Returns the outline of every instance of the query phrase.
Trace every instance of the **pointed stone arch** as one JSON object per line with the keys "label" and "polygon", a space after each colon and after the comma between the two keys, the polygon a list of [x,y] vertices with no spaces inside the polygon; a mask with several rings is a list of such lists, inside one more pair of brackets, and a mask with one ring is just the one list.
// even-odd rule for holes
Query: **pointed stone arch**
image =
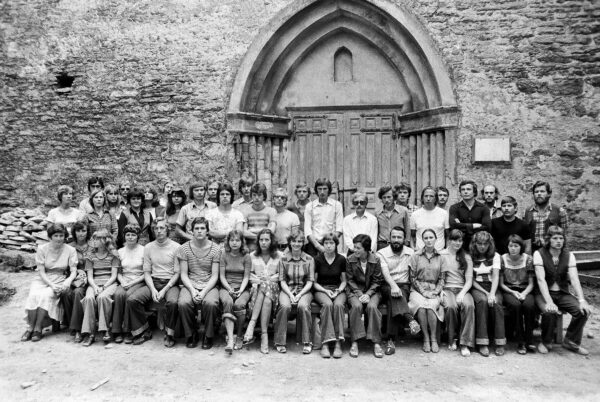
{"label": "pointed stone arch", "polygon": [[[433,41],[421,23],[410,11],[387,0],[342,0],[330,1],[300,0],[292,3],[273,18],[259,33],[245,55],[235,78],[228,109],[228,130],[236,139],[235,151],[242,169],[248,169],[269,187],[287,185],[290,140],[298,131],[294,118],[308,111],[361,110],[363,123],[367,124],[364,111],[375,110],[380,116],[383,109],[393,117],[391,125],[386,127],[405,154],[398,152],[397,168],[400,173],[389,180],[404,180],[414,184],[414,195],[426,184],[443,184],[454,179],[455,157],[454,139],[458,125],[459,111],[450,76]],[[302,89],[312,68],[316,66],[315,55],[346,46],[349,52],[356,54],[344,43],[351,43],[360,50],[368,51],[371,59],[376,59],[389,83],[386,88],[370,88],[367,83],[373,83],[377,77],[367,77],[370,69],[363,67],[363,79],[345,86],[331,86],[329,93],[321,97],[313,96],[315,88]],[[443,155],[443,166],[419,166]],[[323,124],[327,124],[326,114],[321,113]],[[364,126],[365,133],[376,128]],[[335,82],[332,62],[331,81]],[[314,129],[322,133],[327,128]]]}

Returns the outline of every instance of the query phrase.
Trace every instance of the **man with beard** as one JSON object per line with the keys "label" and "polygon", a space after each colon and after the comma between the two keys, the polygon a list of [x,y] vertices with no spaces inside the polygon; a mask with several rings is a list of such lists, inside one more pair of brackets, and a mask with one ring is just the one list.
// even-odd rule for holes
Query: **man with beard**
{"label": "man with beard", "polygon": [[459,185],[459,190],[462,200],[450,207],[449,214],[449,220],[450,230],[454,229],[458,229],[462,231],[464,235],[463,248],[466,252],[469,252],[469,245],[474,234],[480,231],[490,231],[491,227],[491,222],[489,208],[474,199],[477,193],[477,186],[475,182],[471,180],[464,180]]}
{"label": "man with beard", "polygon": [[544,236],[548,228],[553,225],[558,226],[562,228],[566,237],[568,222],[567,214],[565,209],[549,202],[552,192],[551,188],[549,183],[542,181],[538,181],[532,186],[532,191],[535,204],[527,208],[523,220],[529,226],[532,246],[532,251],[536,251],[544,245]]}
{"label": "man with beard", "polygon": [[501,207],[496,204],[500,194],[498,188],[494,185],[486,185],[482,190],[481,194],[484,205],[487,206],[490,211],[490,219],[498,218],[504,216]]}
{"label": "man with beard", "polygon": [[405,241],[405,231],[401,226],[397,226],[391,229],[390,236],[390,245],[378,251],[378,255],[380,259],[381,271],[385,281],[381,289],[383,298],[388,307],[387,322],[387,332],[388,338],[387,342],[384,346],[384,354],[390,355],[395,353],[395,343],[402,323],[408,323],[412,334],[416,334],[420,331],[420,327],[418,323],[410,313],[408,302],[410,291],[410,283],[408,262],[414,253],[414,250],[404,245]]}
{"label": "man with beard", "polygon": [[504,216],[492,219],[492,223],[491,234],[494,240],[497,252],[501,255],[508,253],[508,237],[514,234],[519,235],[523,240],[525,244],[525,248],[521,251],[531,256],[531,243],[529,229],[527,225],[520,219],[516,216],[517,210],[517,202],[513,196],[504,196],[501,201],[501,209]]}

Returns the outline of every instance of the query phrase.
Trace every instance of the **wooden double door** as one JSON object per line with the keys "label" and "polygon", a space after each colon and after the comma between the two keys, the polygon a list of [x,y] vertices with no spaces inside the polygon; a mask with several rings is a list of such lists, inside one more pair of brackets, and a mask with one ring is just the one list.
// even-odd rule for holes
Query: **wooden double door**
{"label": "wooden double door", "polygon": [[325,177],[332,181],[337,198],[343,203],[346,215],[351,212],[351,194],[357,190],[367,193],[369,200],[368,209],[372,211],[379,207],[378,191],[381,186],[408,182],[413,189],[412,200],[416,202],[422,188],[428,185],[439,185],[444,183],[444,132],[414,133],[402,137],[397,112],[393,110],[370,109],[368,110],[312,111],[292,111],[292,137],[290,143],[288,162],[288,186],[291,194],[296,183],[306,182],[311,188],[318,177]]}

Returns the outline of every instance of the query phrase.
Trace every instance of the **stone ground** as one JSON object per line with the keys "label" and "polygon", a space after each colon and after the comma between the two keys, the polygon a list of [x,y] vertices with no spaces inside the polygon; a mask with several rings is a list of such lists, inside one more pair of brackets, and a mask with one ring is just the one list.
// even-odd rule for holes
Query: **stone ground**
{"label": "stone ground", "polygon": [[[370,347],[365,343],[357,360],[346,355],[349,345],[345,345],[344,356],[341,360],[321,359],[317,351],[308,356],[302,355],[298,345],[292,344],[286,355],[279,355],[273,349],[269,355],[261,355],[256,347],[226,356],[222,350],[222,340],[210,351],[186,349],[180,341],[172,351],[163,348],[160,333],[155,330],[154,339],[141,346],[115,345],[107,350],[100,341],[88,348],[73,344],[67,333],[47,335],[40,343],[23,343],[18,340],[24,330],[23,307],[33,272],[10,273],[0,272],[0,281],[6,281],[18,289],[10,302],[0,307],[0,394],[4,400],[156,400],[290,400],[399,400],[464,400],[501,399],[506,401],[529,400],[597,400],[600,389],[600,323],[598,316],[600,301],[598,289],[586,289],[596,314],[586,326],[586,337],[583,344],[591,351],[590,357],[580,357],[557,346],[547,357],[535,354],[519,356],[512,343],[505,356],[484,358],[476,354],[466,359],[444,347],[437,355],[421,353],[418,338],[410,339],[398,347],[396,355],[379,360],[373,357]],[[107,383],[92,392],[89,387],[105,378],[110,378]],[[32,386],[22,390],[21,384],[33,381]]]}

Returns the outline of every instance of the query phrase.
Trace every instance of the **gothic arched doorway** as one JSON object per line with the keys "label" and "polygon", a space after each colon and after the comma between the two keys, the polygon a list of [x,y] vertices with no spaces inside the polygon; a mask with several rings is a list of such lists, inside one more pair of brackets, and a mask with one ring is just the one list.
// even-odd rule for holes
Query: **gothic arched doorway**
{"label": "gothic arched doorway", "polygon": [[245,55],[235,80],[228,110],[228,131],[236,137],[235,153],[241,169],[248,169],[270,188],[281,186],[291,189],[296,182],[312,183],[316,177],[327,177],[336,182],[340,191],[358,189],[365,190],[373,201],[378,186],[406,181],[412,185],[414,199],[425,185],[450,185],[455,176],[455,140],[459,114],[450,79],[441,59],[424,28],[411,13],[385,0],[358,1],[354,0],[320,1],[296,1],[277,15],[259,34]]}

